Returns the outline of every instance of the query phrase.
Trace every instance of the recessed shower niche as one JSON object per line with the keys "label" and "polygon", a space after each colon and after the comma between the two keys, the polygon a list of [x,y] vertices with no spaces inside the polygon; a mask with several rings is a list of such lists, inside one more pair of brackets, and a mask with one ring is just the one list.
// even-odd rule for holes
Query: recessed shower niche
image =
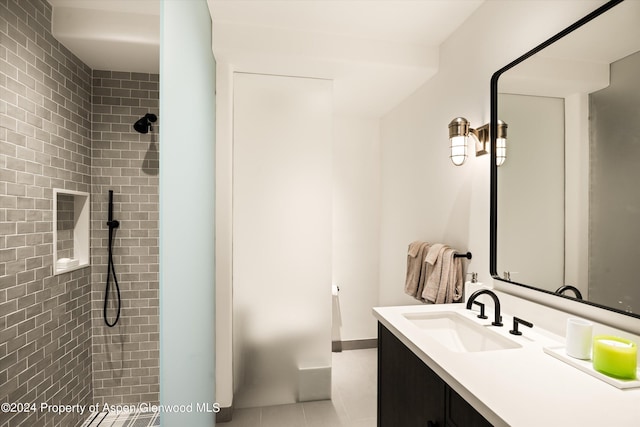
{"label": "recessed shower niche", "polygon": [[53,230],[53,256],[54,274],[59,274],[81,268],[89,265],[89,247],[90,237],[89,226],[90,220],[89,205],[90,193],[59,189],[54,189]]}

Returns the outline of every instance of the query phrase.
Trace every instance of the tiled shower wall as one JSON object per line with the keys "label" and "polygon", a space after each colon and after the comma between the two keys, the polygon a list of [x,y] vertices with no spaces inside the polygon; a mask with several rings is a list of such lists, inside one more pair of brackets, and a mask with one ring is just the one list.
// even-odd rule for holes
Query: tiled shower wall
{"label": "tiled shower wall", "polygon": [[[158,139],[158,121],[154,124],[152,133],[138,134],[132,124],[147,113],[158,114],[159,76],[154,74],[102,71],[94,71],[93,75],[92,154],[92,223],[91,227],[92,269],[93,392],[95,402],[115,404],[121,403],[158,402],[159,386],[159,266]],[[106,326],[103,316],[105,284],[107,277],[108,243],[108,190],[113,190],[113,217],[120,222],[113,244],[113,257],[122,300],[120,320],[113,328]],[[113,323],[117,314],[115,292],[109,292],[108,322]],[[109,289],[114,290],[113,279]]]}
{"label": "tiled shower wall", "polygon": [[32,403],[38,405],[35,411],[0,413],[0,426],[75,426],[82,416],[71,412],[58,415],[39,406],[43,404],[91,405],[91,296],[90,267],[53,276],[53,188],[90,192],[90,153],[91,70],[51,36],[51,6],[44,0],[0,0],[0,403]]}
{"label": "tiled shower wall", "polygon": [[[133,131],[132,124],[147,112],[158,113],[158,75],[92,71],[51,36],[51,8],[47,0],[0,0],[0,403],[70,404],[158,402],[158,128],[144,136]],[[91,267],[53,276],[53,188],[91,192]],[[115,194],[114,217],[122,223],[115,236],[114,259],[123,301],[121,318],[114,328],[107,328],[102,318],[107,256],[107,192],[111,188]],[[84,417],[75,412],[58,415],[50,411],[0,413],[0,427],[19,426],[78,426]],[[110,321],[114,320],[115,310],[109,309]]]}

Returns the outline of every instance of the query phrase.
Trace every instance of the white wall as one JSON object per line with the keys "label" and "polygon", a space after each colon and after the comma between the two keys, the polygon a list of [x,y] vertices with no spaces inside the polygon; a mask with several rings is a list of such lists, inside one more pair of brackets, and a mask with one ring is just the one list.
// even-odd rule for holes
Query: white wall
{"label": "white wall", "polygon": [[233,128],[233,67],[225,62],[218,62],[216,69],[216,117],[217,121],[216,132],[216,180],[215,185],[216,207],[216,219],[215,223],[216,237],[215,247],[216,255],[216,365],[216,398],[221,407],[228,408],[232,406],[233,400],[233,343],[232,334],[233,330],[232,319],[233,315],[232,262],[233,243],[232,238],[232,176],[233,154],[232,136]]}
{"label": "white wall", "polygon": [[413,240],[420,239],[445,242],[461,251],[469,250],[474,254],[467,271],[478,271],[481,282],[491,281],[489,271],[489,169],[488,156],[476,158],[472,155],[462,167],[456,167],[449,161],[447,124],[455,117],[464,116],[476,127],[489,121],[489,83],[491,75],[500,68],[600,5],[604,1],[516,1],[486,1],[441,47],[440,68],[437,75],[391,112],[381,121],[382,165],[382,186],[380,292],[380,305],[403,304],[413,302],[403,292],[407,244]]}
{"label": "white wall", "polygon": [[378,335],[376,322],[371,313],[371,308],[378,304],[379,265],[380,157],[379,123],[377,119],[348,116],[334,116],[333,148],[333,283],[340,287],[339,297],[340,316],[341,320],[340,339],[344,341],[374,338]]}
{"label": "white wall", "polygon": [[490,283],[506,292],[603,323],[635,333],[640,333],[640,320],[539,292],[491,280],[489,272],[489,182],[488,156],[469,159],[462,168],[452,166],[447,156],[447,125],[452,118],[463,114],[475,125],[489,120],[489,80],[494,72],[604,3],[604,1],[495,1],[489,0],[455,33],[442,45],[440,69],[436,76],[384,118],[381,124],[382,162],[382,183],[380,305],[393,305],[407,302],[407,297],[402,293],[405,267],[404,260],[407,243],[417,237],[441,239],[464,250],[465,245],[474,253],[469,271],[478,271],[480,282]]}
{"label": "white wall", "polygon": [[[489,83],[492,73],[605,2],[603,1],[508,1],[488,0],[442,45],[438,74],[381,120],[379,129],[380,147],[380,183],[379,274],[378,305],[415,304],[415,300],[403,294],[407,244],[416,239],[426,239],[446,242],[462,251],[470,250],[474,254],[467,270],[480,272],[480,281],[489,282],[489,156],[475,158],[471,156],[463,167],[454,167],[449,160],[447,124],[455,117],[463,115],[476,127],[489,121]],[[231,160],[229,153],[230,132],[220,120],[220,108],[231,108],[228,96],[233,89],[228,77],[231,67],[218,63],[218,117],[217,230],[229,227],[230,192],[220,193],[220,187],[230,188],[230,173],[225,173]],[[217,372],[231,372],[231,333],[230,316],[231,294],[230,270],[231,260],[224,254],[218,254],[217,312]],[[337,118],[335,140],[346,139],[361,147],[370,146],[372,125],[347,118]],[[371,302],[353,299],[359,319],[346,320],[342,339],[367,338],[370,330],[364,307]],[[349,272],[338,273],[340,267],[336,264],[336,281],[343,281],[341,299],[343,314],[347,311],[347,292],[375,292],[367,286],[368,279],[363,276],[355,280],[342,278],[353,277]],[[229,375],[219,378],[216,397],[222,406],[230,406],[233,393]],[[373,174],[373,166],[362,163],[360,173],[349,178],[349,191],[358,192],[358,178]],[[358,228],[363,243],[375,232],[373,224],[367,223]],[[376,197],[370,193],[357,210],[361,213]],[[534,299],[542,294],[522,289],[525,298]],[[354,160],[355,154],[347,152],[349,146],[344,146],[345,162]],[[553,298],[542,298],[543,303],[551,305],[560,299]],[[376,257],[367,253],[362,261],[363,265]],[[226,239],[217,246],[229,249],[230,241]],[[349,224],[351,214],[343,218],[343,228]],[[220,257],[225,258],[224,265],[220,265]],[[577,311],[587,306],[578,305]]]}

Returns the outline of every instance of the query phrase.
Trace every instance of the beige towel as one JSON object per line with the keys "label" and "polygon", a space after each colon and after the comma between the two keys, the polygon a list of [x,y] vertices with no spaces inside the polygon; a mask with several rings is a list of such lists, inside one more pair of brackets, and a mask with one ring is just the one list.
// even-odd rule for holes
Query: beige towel
{"label": "beige towel", "polygon": [[[428,274],[425,288],[422,294],[422,298],[427,301],[438,304],[449,303],[460,300],[462,296],[463,281],[462,268],[462,259],[453,257],[456,251],[447,246],[441,245],[437,253],[429,251],[426,258],[428,262],[432,261],[433,265]],[[432,249],[437,246],[433,244]]]}
{"label": "beige towel", "polygon": [[458,302],[462,300],[463,294],[464,283],[463,264],[463,258],[457,258],[453,257],[453,273],[450,277],[447,296],[447,301],[452,302]]}
{"label": "beige towel", "polygon": [[423,248],[422,253],[418,254],[418,257],[423,260],[421,264],[420,276],[419,279],[418,288],[414,297],[418,300],[422,302],[426,302],[422,296],[426,282],[426,278],[428,277],[430,265],[426,262],[424,260],[426,257],[426,255],[429,251],[431,246],[428,242]]}
{"label": "beige towel", "polygon": [[415,241],[409,244],[408,255],[412,257],[413,258],[415,258],[418,254],[425,242]]}
{"label": "beige towel", "polygon": [[426,253],[429,249],[430,246],[427,242],[415,241],[409,245],[407,257],[407,266],[405,286],[405,293],[413,297],[421,300],[421,294],[424,287],[426,276],[426,269],[427,265],[424,261]]}
{"label": "beige towel", "polygon": [[430,265],[424,289],[421,295],[422,298],[427,301],[432,303],[436,303],[439,289],[441,283],[443,271],[443,254],[448,247],[442,244],[433,244],[429,250],[425,258],[425,263]]}
{"label": "beige towel", "polygon": [[[440,285],[438,291],[436,302],[437,304],[444,303],[450,303],[457,299],[456,296],[457,277],[462,277],[461,266],[460,260],[454,257],[456,251],[448,247],[443,253],[443,267]],[[458,273],[456,266],[460,267]]]}
{"label": "beige towel", "polygon": [[434,266],[437,260],[440,255],[441,250],[445,247],[445,245],[438,243],[432,245],[427,253],[424,261]]}

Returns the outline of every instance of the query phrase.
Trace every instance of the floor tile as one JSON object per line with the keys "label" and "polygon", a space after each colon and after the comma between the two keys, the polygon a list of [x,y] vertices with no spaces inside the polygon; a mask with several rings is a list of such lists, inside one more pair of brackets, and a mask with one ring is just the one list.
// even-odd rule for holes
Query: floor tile
{"label": "floor tile", "polygon": [[305,427],[305,420],[302,402],[296,404],[280,405],[265,407],[262,408],[262,417],[260,427]]}
{"label": "floor tile", "polygon": [[348,427],[341,421],[335,402],[328,400],[312,402],[304,402],[303,406],[305,417],[307,427]]}
{"label": "floor tile", "polygon": [[231,421],[226,423],[216,423],[222,426],[227,427],[259,427],[261,422],[261,408],[248,408],[244,409],[235,409],[233,412],[233,417]]}
{"label": "floor tile", "polygon": [[341,353],[334,353],[335,380],[334,385],[334,399],[338,396],[346,413],[346,419],[351,423],[365,419],[375,418],[377,413],[377,349],[372,349],[346,351]]}
{"label": "floor tile", "polygon": [[373,418],[367,418],[355,421],[354,421],[347,427],[377,427],[377,418],[375,417]]}

